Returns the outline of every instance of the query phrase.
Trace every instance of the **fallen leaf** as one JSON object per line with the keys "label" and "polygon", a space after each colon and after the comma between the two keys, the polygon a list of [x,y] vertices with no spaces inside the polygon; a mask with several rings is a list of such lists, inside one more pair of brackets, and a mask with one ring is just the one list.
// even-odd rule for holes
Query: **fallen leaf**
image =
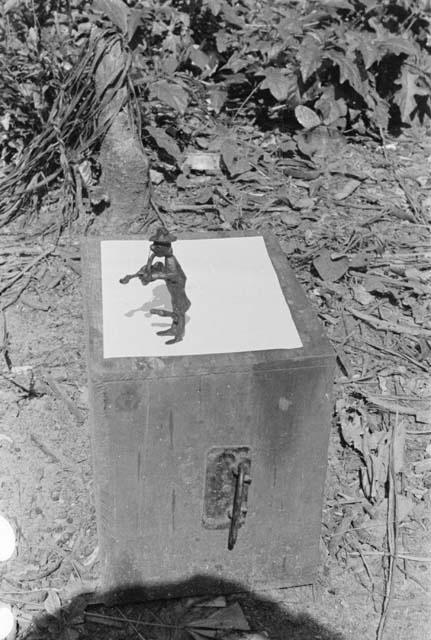
{"label": "fallen leaf", "polygon": [[411,497],[407,496],[400,494],[402,495],[397,495],[397,521],[401,522],[405,521],[410,514],[414,510],[415,504]]}
{"label": "fallen leaf", "polygon": [[221,147],[221,154],[226,167],[231,176],[244,173],[250,170],[251,166],[244,156],[244,151],[234,143],[226,140]]}
{"label": "fallen leaf", "polygon": [[369,293],[363,285],[359,284],[352,288],[353,293],[353,297],[356,301],[365,306],[370,304],[374,301],[374,297]]}
{"label": "fallen leaf", "polygon": [[226,607],[227,603],[226,602],[226,598],[223,596],[219,596],[210,600],[206,600],[197,604],[196,606],[199,607],[215,607],[217,608]]}
{"label": "fallen leaf", "polygon": [[187,628],[200,629],[200,632],[210,630],[228,630],[249,631],[250,629],[249,625],[238,602],[227,607],[216,611],[206,618],[202,618],[194,621],[187,624]]}
{"label": "fallen leaf", "polygon": [[399,421],[394,429],[393,436],[393,459],[394,469],[395,473],[399,473],[403,471],[404,467],[404,454],[406,434],[406,426],[404,421]]}
{"label": "fallen leaf", "polygon": [[292,212],[283,212],[280,214],[280,218],[285,225],[289,227],[293,228],[298,226],[301,220],[301,219],[298,213]]}
{"label": "fallen leaf", "polygon": [[217,114],[219,114],[225,103],[228,95],[226,91],[219,89],[215,88],[210,90],[209,95],[209,108]]}
{"label": "fallen leaf", "polygon": [[93,5],[93,10],[99,11],[107,15],[112,22],[121,30],[123,34],[127,34],[129,11],[128,5],[122,0],[94,0]]}
{"label": "fallen leaf", "polygon": [[183,170],[187,167],[192,170],[212,174],[220,173],[220,154],[205,152],[192,152],[186,154],[184,162],[182,166]]}
{"label": "fallen leaf", "polygon": [[265,77],[261,84],[261,89],[268,89],[277,100],[281,101],[286,100],[290,93],[296,89],[297,83],[295,76],[293,74],[289,76],[286,70],[270,68],[265,71]]}
{"label": "fallen leaf", "polygon": [[58,616],[61,610],[61,601],[59,596],[57,592],[52,589],[48,589],[48,594],[44,602],[44,607],[46,612],[50,615],[54,616]]}
{"label": "fallen leaf", "polygon": [[162,80],[155,83],[151,88],[151,93],[157,97],[161,101],[169,105],[183,115],[185,112],[188,105],[188,95],[179,85]]}
{"label": "fallen leaf", "polygon": [[178,164],[181,163],[183,156],[177,144],[173,138],[167,134],[164,130],[157,127],[148,126],[146,129],[149,134],[154,140],[158,146],[164,150],[172,157],[176,160]]}
{"label": "fallen leaf", "polygon": [[321,121],[320,117],[311,109],[303,105],[299,105],[295,107],[295,116],[298,122],[306,129],[310,129],[320,125]]}
{"label": "fallen leaf", "polygon": [[322,280],[335,281],[341,278],[347,271],[349,267],[349,261],[347,257],[343,257],[336,260],[332,259],[329,250],[323,249],[313,261],[313,264],[315,268]]}
{"label": "fallen leaf", "polygon": [[151,183],[157,185],[161,183],[164,179],[164,178],[163,174],[153,169],[150,169],[150,177]]}
{"label": "fallen leaf", "polygon": [[352,194],[358,187],[361,184],[359,180],[351,179],[344,184],[342,188],[333,195],[333,198],[338,201],[340,201],[346,198]]}
{"label": "fallen leaf", "polygon": [[316,201],[316,199],[315,198],[303,197],[294,202],[293,203],[294,206],[299,209],[309,209],[313,207]]}
{"label": "fallen leaf", "polygon": [[418,462],[414,464],[414,469],[416,473],[421,473],[426,472],[431,470],[431,457]]}

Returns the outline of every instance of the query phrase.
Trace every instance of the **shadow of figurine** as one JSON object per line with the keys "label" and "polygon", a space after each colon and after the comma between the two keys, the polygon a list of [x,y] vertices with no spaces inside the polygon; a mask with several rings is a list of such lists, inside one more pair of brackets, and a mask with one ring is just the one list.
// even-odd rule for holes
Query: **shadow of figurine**
{"label": "shadow of figurine", "polygon": [[[17,640],[129,640],[134,637],[149,640],[204,640],[209,637],[221,640],[259,639],[278,640],[345,640],[343,635],[320,623],[305,611],[299,613],[266,595],[253,593],[242,585],[216,576],[196,575],[189,579],[174,583],[161,583],[147,588],[143,585],[137,585],[124,590],[83,594],[71,599],[55,612],[49,614],[45,611],[36,613],[25,629],[18,629]],[[212,598],[225,594],[225,599],[217,610],[211,603]],[[276,592],[287,595],[288,589],[280,589]],[[235,626],[235,620],[242,621],[241,626]],[[222,610],[223,607],[227,608],[225,616]]]}
{"label": "shadow of figurine", "polygon": [[[151,308],[149,313],[172,318],[172,324],[167,330],[157,331],[157,335],[174,336],[165,344],[173,344],[182,340],[184,336],[186,320],[185,315],[191,304],[185,292],[186,276],[179,263],[173,254],[172,244],[177,238],[161,226],[151,238],[150,254],[145,266],[141,267],[135,274],[128,274],[120,279],[120,283],[126,284],[133,278],[137,277],[144,286],[158,279],[164,280],[171,299],[172,311],[159,308]],[[154,262],[155,258],[163,258],[164,262]]]}
{"label": "shadow of figurine", "polygon": [[133,317],[137,313],[142,312],[147,317],[151,317],[151,309],[157,306],[169,306],[170,302],[170,296],[166,286],[164,285],[159,285],[153,288],[152,295],[152,299],[144,303],[140,306],[136,308],[130,310],[125,313],[125,317]]}

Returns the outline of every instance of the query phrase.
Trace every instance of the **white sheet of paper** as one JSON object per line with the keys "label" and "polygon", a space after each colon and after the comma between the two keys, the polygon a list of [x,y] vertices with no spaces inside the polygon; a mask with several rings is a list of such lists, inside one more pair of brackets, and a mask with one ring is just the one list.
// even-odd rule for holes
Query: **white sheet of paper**
{"label": "white sheet of paper", "polygon": [[191,302],[191,307],[186,315],[186,327],[184,341],[171,345],[164,344],[171,336],[158,336],[155,332],[170,327],[171,319],[150,314],[150,307],[171,309],[170,297],[163,280],[158,280],[144,287],[137,277],[124,286],[119,281],[124,275],[134,273],[147,262],[151,242],[142,240],[101,241],[101,257],[104,358],[127,357],[174,356],[299,348],[302,344],[285,299],[262,237],[250,237],[212,239],[178,240],[173,244],[174,253],[187,276],[186,293]]}

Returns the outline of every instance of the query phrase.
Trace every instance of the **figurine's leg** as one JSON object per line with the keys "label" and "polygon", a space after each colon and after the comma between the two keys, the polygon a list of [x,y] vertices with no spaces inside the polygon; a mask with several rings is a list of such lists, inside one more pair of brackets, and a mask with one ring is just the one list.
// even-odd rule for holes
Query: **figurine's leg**
{"label": "figurine's leg", "polygon": [[174,312],[167,312],[166,315],[168,315],[173,318],[172,326],[168,329],[160,331],[157,332],[157,335],[171,335],[175,336],[177,333],[178,314]]}
{"label": "figurine's leg", "polygon": [[[181,314],[177,314],[177,321],[175,324],[175,331],[173,339],[166,342],[166,344],[173,344],[182,340],[184,336],[185,330],[185,314],[183,313]],[[171,327],[174,328],[174,323]]]}
{"label": "figurine's leg", "polygon": [[152,308],[151,310],[150,308],[150,313],[164,317],[170,317],[174,318],[175,314],[173,311],[168,311],[170,310]]}

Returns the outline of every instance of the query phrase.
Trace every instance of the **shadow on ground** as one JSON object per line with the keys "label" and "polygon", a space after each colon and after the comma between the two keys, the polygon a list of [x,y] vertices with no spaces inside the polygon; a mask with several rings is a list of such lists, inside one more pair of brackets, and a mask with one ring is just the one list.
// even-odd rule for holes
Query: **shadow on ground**
{"label": "shadow on ground", "polygon": [[[320,623],[307,613],[293,613],[287,607],[261,594],[257,595],[245,589],[242,585],[221,579],[198,575],[184,582],[159,585],[155,588],[134,587],[121,591],[99,592],[77,596],[51,616],[46,613],[36,615],[30,627],[17,635],[17,640],[149,640],[204,640],[209,637],[229,640],[241,640],[241,638],[279,640],[343,640],[344,636]],[[214,616],[223,618],[223,607],[208,606],[213,598],[223,594],[227,597],[225,611],[242,611],[249,626],[249,632],[214,629]],[[288,591],[283,589],[276,592],[282,594]],[[201,597],[195,594],[206,594]]]}

